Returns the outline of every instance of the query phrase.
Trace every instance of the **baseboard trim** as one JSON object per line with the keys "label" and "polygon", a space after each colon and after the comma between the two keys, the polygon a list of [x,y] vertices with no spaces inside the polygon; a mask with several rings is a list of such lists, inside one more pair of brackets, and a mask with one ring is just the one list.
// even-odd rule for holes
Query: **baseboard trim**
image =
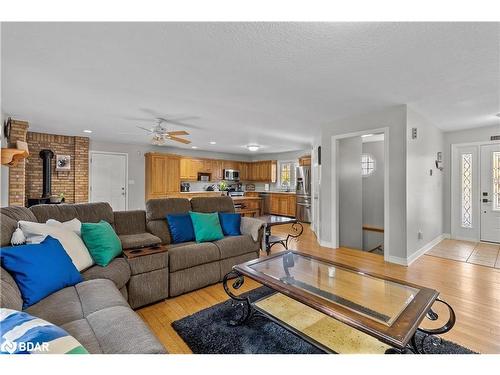
{"label": "baseboard trim", "polygon": [[407,264],[408,266],[421,256],[423,255],[433,247],[443,240],[444,239],[448,238],[450,237],[443,233],[435,238],[431,241],[426,244],[410,256],[407,259]]}
{"label": "baseboard trim", "polygon": [[320,240],[319,242],[320,246],[324,247],[333,248],[334,248],[334,247],[332,243],[328,241],[324,241]]}
{"label": "baseboard trim", "polygon": [[388,256],[386,260],[387,262],[396,264],[405,266],[409,265],[407,263],[407,259],[399,257],[393,256]]}

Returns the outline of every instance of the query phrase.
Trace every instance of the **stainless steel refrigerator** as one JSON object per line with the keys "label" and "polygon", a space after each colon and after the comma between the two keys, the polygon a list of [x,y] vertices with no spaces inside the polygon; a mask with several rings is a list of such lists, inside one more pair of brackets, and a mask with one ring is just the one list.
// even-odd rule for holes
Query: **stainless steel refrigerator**
{"label": "stainless steel refrigerator", "polygon": [[309,223],[311,222],[311,170],[310,166],[300,166],[296,168],[296,217],[298,221]]}

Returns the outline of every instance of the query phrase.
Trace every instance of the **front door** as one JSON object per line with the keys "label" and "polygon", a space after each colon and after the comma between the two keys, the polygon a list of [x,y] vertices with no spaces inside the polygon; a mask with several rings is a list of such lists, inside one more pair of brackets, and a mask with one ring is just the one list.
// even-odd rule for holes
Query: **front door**
{"label": "front door", "polygon": [[122,211],[127,209],[127,155],[122,154],[91,152],[91,190],[90,192],[91,202],[108,202],[115,211]]}
{"label": "front door", "polygon": [[500,243],[500,144],[494,144],[481,146],[481,187],[480,191],[481,211],[481,235],[480,239],[484,241]]}

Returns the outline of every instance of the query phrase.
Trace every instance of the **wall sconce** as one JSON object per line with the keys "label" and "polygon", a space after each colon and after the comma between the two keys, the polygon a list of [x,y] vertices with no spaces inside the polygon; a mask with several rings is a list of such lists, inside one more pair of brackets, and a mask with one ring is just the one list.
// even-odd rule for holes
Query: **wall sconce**
{"label": "wall sconce", "polygon": [[437,157],[435,161],[436,168],[441,171],[443,171],[443,167],[442,152],[437,152]]}

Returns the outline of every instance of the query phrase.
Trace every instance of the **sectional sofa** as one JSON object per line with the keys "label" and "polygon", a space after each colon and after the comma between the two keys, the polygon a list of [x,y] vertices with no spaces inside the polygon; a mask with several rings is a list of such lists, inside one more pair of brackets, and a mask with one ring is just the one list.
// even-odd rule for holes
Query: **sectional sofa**
{"label": "sectional sofa", "polygon": [[[20,220],[44,223],[49,219],[67,221],[77,217],[81,222],[97,222],[103,219],[111,224],[120,238],[124,249],[147,246],[160,243],[166,245],[168,251],[129,259],[122,257],[115,258],[107,267],[93,266],[81,272],[85,282],[56,292],[28,308],[26,312],[61,326],[78,340],[90,353],[165,353],[165,349],[133,309],[219,282],[233,265],[258,257],[264,229],[264,222],[251,218],[242,218],[242,236],[229,237],[213,242],[172,244],[165,215],[172,213],[203,212],[234,212],[234,205],[230,197],[202,197],[189,200],[177,198],[149,200],[144,211],[113,212],[108,203],[48,205],[38,205],[30,208],[18,207],[5,207],[0,209],[1,220],[0,246],[9,246],[12,234]],[[0,286],[0,307],[22,310],[22,301],[20,292],[12,277],[2,267]]]}

